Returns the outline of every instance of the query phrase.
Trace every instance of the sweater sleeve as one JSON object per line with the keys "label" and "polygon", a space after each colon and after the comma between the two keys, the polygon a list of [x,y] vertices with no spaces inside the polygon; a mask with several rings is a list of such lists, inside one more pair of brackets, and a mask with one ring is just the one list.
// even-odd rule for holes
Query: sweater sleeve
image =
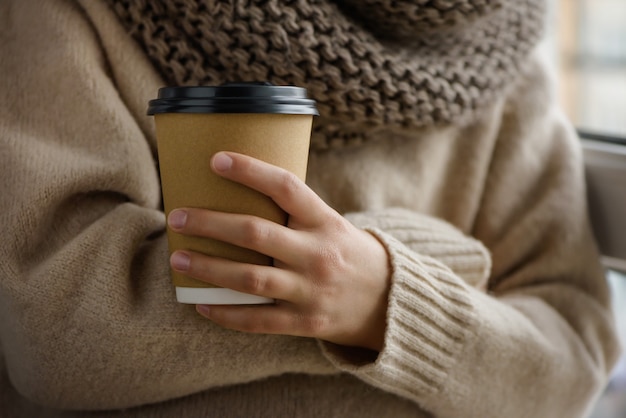
{"label": "sweater sleeve", "polygon": [[404,245],[406,249],[438,261],[453,272],[468,285],[485,291],[491,268],[491,257],[489,252],[481,242],[464,234],[458,229],[449,223],[439,219],[400,208],[390,208],[383,210],[345,214],[346,218],[355,225],[373,234],[389,248],[390,244],[387,240],[388,236]]}
{"label": "sweater sleeve", "polygon": [[604,386],[619,353],[606,283],[587,217],[584,181],[579,145],[575,134],[554,103],[544,68],[535,62],[513,92],[501,115],[502,121],[479,209],[470,234],[488,249],[492,262],[486,292],[468,278],[480,276],[489,263],[470,239],[465,242],[465,248],[447,244],[461,233],[453,227],[433,227],[441,221],[406,211],[383,210],[351,216],[352,221],[377,236],[390,254],[392,277],[384,347],[380,353],[365,353],[361,350],[321,343],[324,352],[336,366],[375,386],[412,400],[437,417],[584,417]]}
{"label": "sweater sleeve", "polygon": [[[337,372],[321,354],[315,340],[293,337],[245,334],[224,330],[199,317],[191,306],[176,303],[171,286],[154,142],[130,111],[92,27],[74,1],[15,0],[0,4],[0,89],[5,97],[0,103],[0,223],[3,228],[0,255],[0,342],[11,381],[22,395],[39,403],[66,409],[105,409],[122,408],[172,399],[218,386],[240,383],[291,372],[320,374]],[[128,45],[114,45],[121,61]],[[136,76],[136,82],[157,86]],[[153,74],[141,68],[132,67],[139,73]],[[156,87],[143,94],[156,94]],[[137,58],[125,64],[143,62]]]}

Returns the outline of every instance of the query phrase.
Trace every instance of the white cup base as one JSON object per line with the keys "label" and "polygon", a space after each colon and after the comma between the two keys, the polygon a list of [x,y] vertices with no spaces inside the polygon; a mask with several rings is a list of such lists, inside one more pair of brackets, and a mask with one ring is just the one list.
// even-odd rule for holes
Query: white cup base
{"label": "white cup base", "polygon": [[178,302],[188,304],[211,304],[215,305],[236,304],[269,304],[274,303],[274,299],[248,294],[225,288],[200,288],[176,287],[176,295]]}

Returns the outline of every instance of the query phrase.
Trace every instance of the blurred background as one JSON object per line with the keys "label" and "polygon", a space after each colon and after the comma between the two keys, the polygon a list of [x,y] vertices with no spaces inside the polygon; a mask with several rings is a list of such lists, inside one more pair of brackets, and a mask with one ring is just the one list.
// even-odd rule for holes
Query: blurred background
{"label": "blurred background", "polygon": [[559,71],[560,91],[563,106],[576,125],[582,129],[626,138],[626,0],[551,0],[551,10],[548,28],[550,47]]}
{"label": "blurred background", "polygon": [[[588,164],[588,181],[590,168],[601,174],[592,178],[595,187],[605,194],[604,205],[604,217],[600,214],[601,221],[610,216],[612,224],[607,227],[613,237],[612,248],[623,249],[626,244],[626,39],[626,0],[550,0],[547,47],[556,67],[559,86],[559,94],[562,106],[579,131],[586,147],[586,158],[593,162]],[[596,405],[590,418],[626,418],[626,354],[613,372],[613,378]],[[623,344],[626,348],[626,259],[611,254],[606,263],[608,267],[607,278],[612,289],[613,304]],[[600,206],[591,198],[590,205]]]}

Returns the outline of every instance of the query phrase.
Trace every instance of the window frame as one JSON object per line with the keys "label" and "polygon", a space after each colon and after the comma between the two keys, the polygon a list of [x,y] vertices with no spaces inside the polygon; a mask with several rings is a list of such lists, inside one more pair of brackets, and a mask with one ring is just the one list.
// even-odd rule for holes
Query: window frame
{"label": "window frame", "polygon": [[611,136],[585,131],[578,131],[582,144],[584,159],[588,202],[591,222],[603,257],[603,262],[609,268],[626,273],[626,138],[617,136]]}

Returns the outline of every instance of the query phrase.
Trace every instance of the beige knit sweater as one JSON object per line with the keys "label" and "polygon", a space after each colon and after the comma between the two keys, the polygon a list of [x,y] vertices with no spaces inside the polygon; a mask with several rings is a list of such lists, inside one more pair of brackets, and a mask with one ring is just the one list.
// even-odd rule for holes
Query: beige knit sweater
{"label": "beige knit sweater", "polygon": [[6,0],[0,3],[0,219],[3,232],[0,248],[0,416],[5,417],[83,417],[85,410],[100,410],[89,417],[441,417],[573,418],[586,416],[618,354],[605,283],[587,219],[581,157],[575,134],[554,103],[550,80],[538,56],[531,57],[527,69],[513,88],[470,126],[379,133],[385,137],[358,147],[311,152],[308,182],[330,205],[379,237],[391,255],[392,277],[384,350],[377,354],[303,338],[245,334],[222,329],[198,316],[191,307],[176,303],[170,283],[152,120],[145,115],[146,105],[163,82],[141,50],[128,37],[113,14],[99,1]]}

